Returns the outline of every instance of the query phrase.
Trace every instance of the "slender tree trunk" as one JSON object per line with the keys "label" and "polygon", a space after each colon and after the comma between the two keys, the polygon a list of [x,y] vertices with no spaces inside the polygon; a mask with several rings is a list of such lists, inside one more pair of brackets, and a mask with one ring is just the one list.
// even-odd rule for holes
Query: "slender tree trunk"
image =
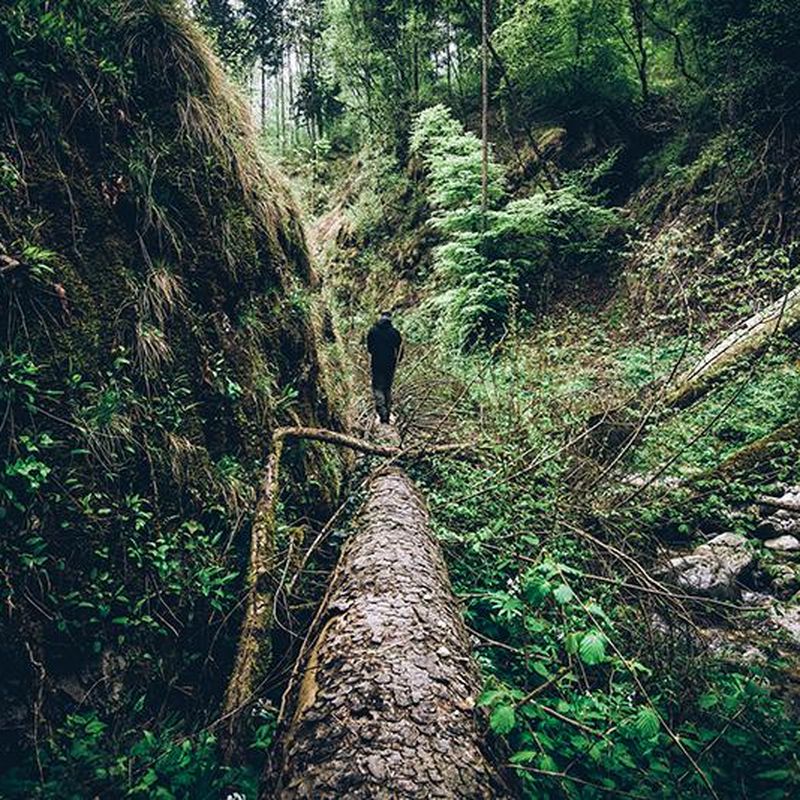
{"label": "slender tree trunk", "polygon": [[417,11],[415,6],[414,12],[413,33],[413,82],[415,109],[419,107],[420,93],[419,58],[419,45],[418,28]]}
{"label": "slender tree trunk", "polygon": [[481,30],[482,36],[481,59],[481,86],[482,108],[481,123],[482,145],[481,186],[481,208],[484,218],[488,208],[488,114],[489,110],[488,93],[488,0],[482,0],[481,13]]}
{"label": "slender tree trunk", "polygon": [[458,103],[461,114],[461,118],[463,122],[465,114],[464,110],[465,106],[465,92],[461,67],[462,63],[461,52],[461,47],[457,36],[455,42],[455,50],[456,62],[454,66],[455,74],[455,80],[458,93]]}
{"label": "slender tree trunk", "polygon": [[446,72],[447,88],[448,104],[452,105],[452,72],[451,49],[451,45],[452,31],[449,13],[448,10],[446,18]]}
{"label": "slender tree trunk", "polygon": [[309,131],[312,144],[315,144],[317,131],[315,130],[316,116],[316,81],[314,59],[314,51],[313,38],[309,38],[308,53],[308,74],[310,90],[309,93]]}
{"label": "slender tree trunk", "polygon": [[254,115],[255,89],[255,67],[253,65],[248,71],[248,108],[250,113]]}
{"label": "slender tree trunk", "polygon": [[263,57],[260,60],[260,120],[262,133],[264,131],[266,124],[266,68]]}
{"label": "slender tree trunk", "polygon": [[292,141],[296,146],[297,142],[294,109],[294,79],[292,58],[293,50],[290,42],[287,52],[288,70],[288,85],[289,103],[290,131]]}
{"label": "slender tree trunk", "polygon": [[286,137],[286,120],[285,93],[284,58],[282,54],[279,69],[279,110],[280,122],[280,149],[282,153],[285,149]]}
{"label": "slender tree trunk", "polygon": [[648,65],[648,56],[646,46],[644,39],[644,13],[642,0],[630,0],[629,6],[636,37],[638,56],[635,60],[640,83],[642,99],[645,103],[649,98]]}

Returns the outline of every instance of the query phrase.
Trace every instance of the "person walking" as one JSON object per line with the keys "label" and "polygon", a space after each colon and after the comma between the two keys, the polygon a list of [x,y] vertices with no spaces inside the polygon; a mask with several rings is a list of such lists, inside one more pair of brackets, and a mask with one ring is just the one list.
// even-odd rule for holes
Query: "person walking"
{"label": "person walking", "polygon": [[367,337],[367,346],[371,359],[371,379],[372,391],[377,414],[383,424],[388,424],[390,420],[391,408],[391,397],[392,385],[397,364],[401,357],[402,338],[398,330],[393,326],[391,311],[383,311],[378,319],[369,330]]}

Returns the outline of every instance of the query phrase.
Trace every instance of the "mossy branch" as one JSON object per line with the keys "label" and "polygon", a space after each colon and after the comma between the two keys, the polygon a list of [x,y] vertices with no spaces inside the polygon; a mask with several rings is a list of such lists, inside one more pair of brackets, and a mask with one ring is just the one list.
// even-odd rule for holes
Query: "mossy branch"
{"label": "mossy branch", "polygon": [[756,355],[764,350],[775,335],[789,334],[800,328],[800,285],[763,310],[741,323],[718,344],[706,353],[692,368],[682,375],[667,396],[667,405],[682,408],[690,405],[709,391],[726,372],[746,357]]}

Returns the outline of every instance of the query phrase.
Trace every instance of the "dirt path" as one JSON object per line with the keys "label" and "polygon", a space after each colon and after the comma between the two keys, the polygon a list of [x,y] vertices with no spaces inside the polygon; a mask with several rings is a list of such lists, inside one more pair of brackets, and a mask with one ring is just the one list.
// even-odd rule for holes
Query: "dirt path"
{"label": "dirt path", "polygon": [[321,610],[290,699],[294,709],[283,736],[283,766],[273,798],[327,798],[497,798],[506,796],[482,752],[472,710],[480,682],[460,612],[453,596],[441,550],[429,527],[428,509],[405,472],[392,467],[372,478],[358,527],[345,546]]}

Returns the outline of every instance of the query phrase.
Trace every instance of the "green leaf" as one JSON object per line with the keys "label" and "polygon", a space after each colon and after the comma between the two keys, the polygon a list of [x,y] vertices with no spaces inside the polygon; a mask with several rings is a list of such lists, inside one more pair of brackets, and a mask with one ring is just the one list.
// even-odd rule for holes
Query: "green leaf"
{"label": "green leaf", "polygon": [[509,733],[514,727],[516,720],[514,706],[502,704],[495,707],[490,717],[490,727],[496,733],[501,735]]}
{"label": "green leaf", "polygon": [[525,585],[524,593],[526,599],[531,605],[536,606],[540,605],[545,598],[552,592],[552,586],[548,581],[538,578],[534,578]]}
{"label": "green leaf", "polygon": [[795,776],[793,772],[787,769],[774,769],[761,772],[759,772],[755,777],[761,780],[776,781],[785,781]]}
{"label": "green leaf", "polygon": [[606,656],[605,649],[605,639],[602,634],[596,631],[592,631],[587,633],[582,637],[578,648],[578,652],[581,659],[585,664],[590,666],[595,665],[604,661]]}
{"label": "green leaf", "polygon": [[522,764],[532,762],[538,755],[538,751],[530,750],[522,750],[513,754],[509,760],[513,764]]}
{"label": "green leaf", "polygon": [[653,708],[647,706],[640,709],[635,718],[634,726],[639,736],[643,739],[649,740],[653,739],[658,735],[661,725],[660,720]]}
{"label": "green leaf", "polygon": [[479,697],[477,701],[477,706],[483,706],[492,705],[505,694],[505,690],[501,689],[490,689],[483,692]]}
{"label": "green leaf", "polygon": [[556,602],[562,605],[566,604],[572,601],[575,596],[573,590],[566,584],[562,583],[553,591],[553,595]]}
{"label": "green leaf", "polygon": [[719,696],[712,692],[709,692],[700,696],[697,701],[698,707],[702,710],[709,710],[719,703]]}

